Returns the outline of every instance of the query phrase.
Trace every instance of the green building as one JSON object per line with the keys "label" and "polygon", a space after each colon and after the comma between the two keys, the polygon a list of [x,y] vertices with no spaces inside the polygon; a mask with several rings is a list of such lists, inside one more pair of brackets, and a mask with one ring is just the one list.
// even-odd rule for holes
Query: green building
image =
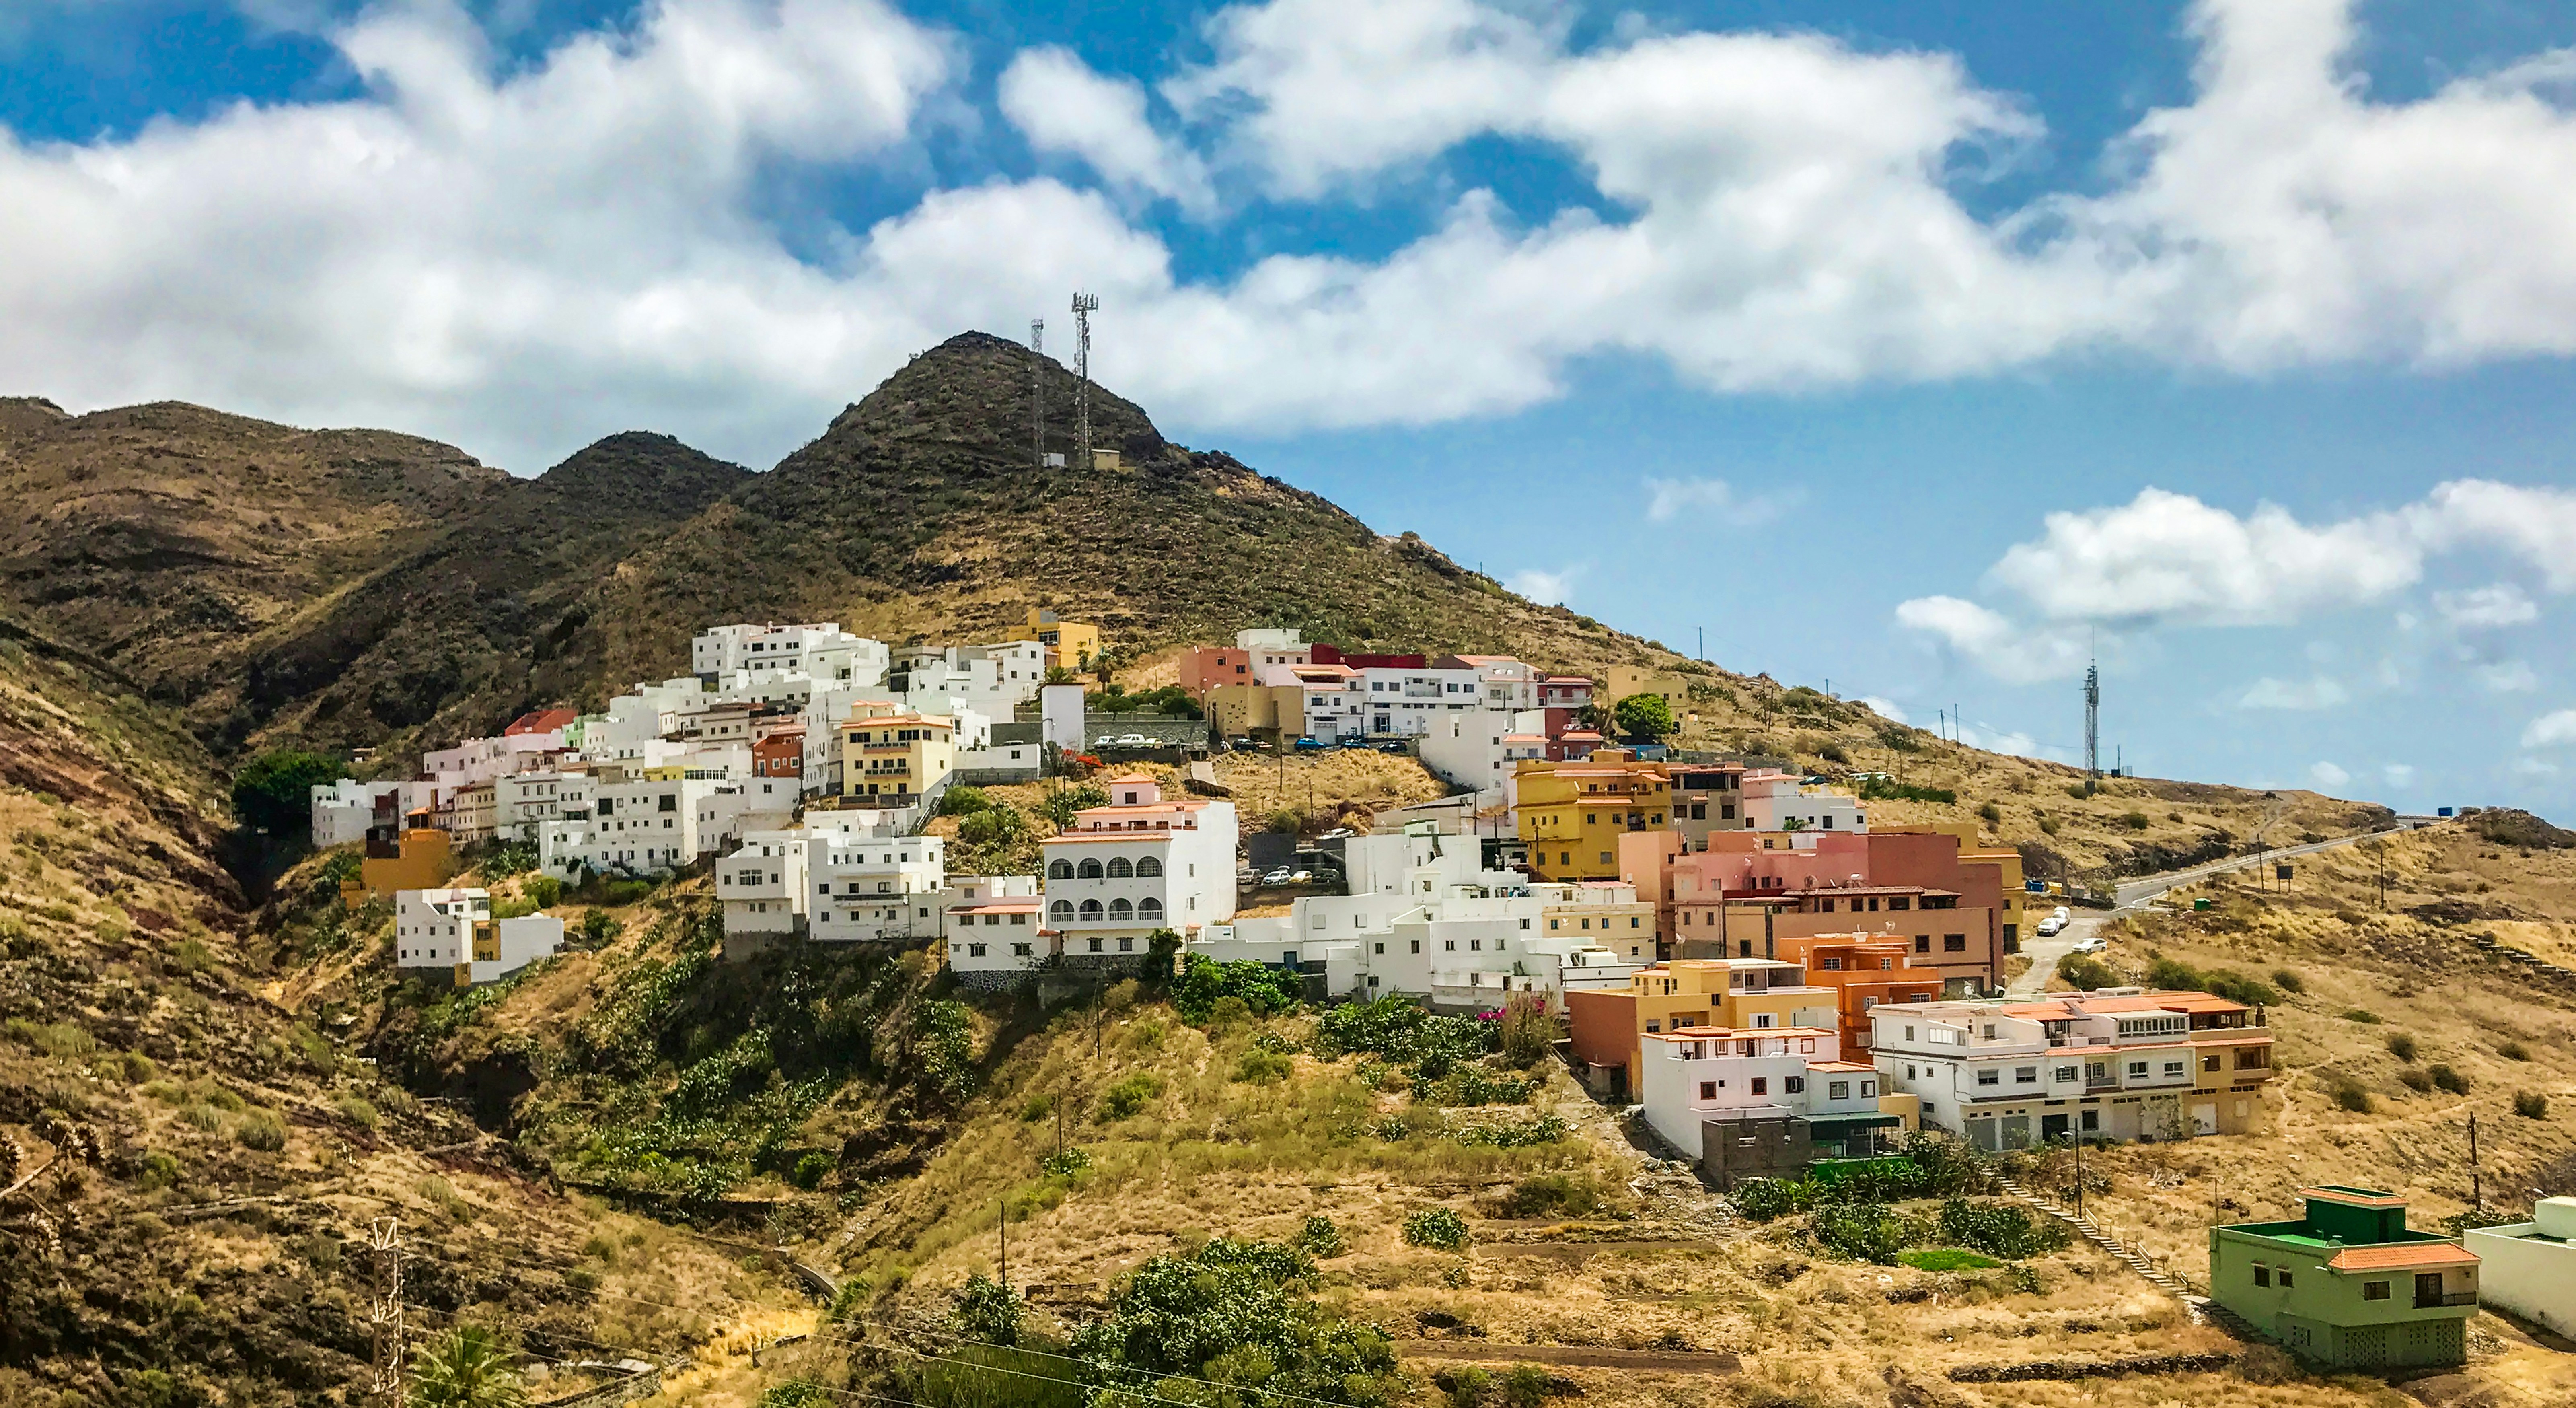
{"label": "green building", "polygon": [[2406,1229],[2404,1201],[2384,1191],[2325,1185],[2301,1190],[2306,1214],[2298,1221],[2223,1225],[2210,1229],[2211,1296],[2219,1304],[2303,1358],[2332,1367],[2368,1370],[2461,1364],[2465,1358],[2465,1323],[2476,1312],[2479,1257],[2447,1238]]}

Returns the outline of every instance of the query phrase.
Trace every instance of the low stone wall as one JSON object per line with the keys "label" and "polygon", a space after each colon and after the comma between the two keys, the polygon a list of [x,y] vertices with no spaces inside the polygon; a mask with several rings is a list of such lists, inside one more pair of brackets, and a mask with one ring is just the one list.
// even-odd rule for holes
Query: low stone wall
{"label": "low stone wall", "polygon": [[2037,1361],[2014,1365],[1974,1365],[1951,1369],[1946,1376],[1953,1382],[1978,1383],[2073,1380],[2136,1374],[2165,1374],[2211,1372],[2231,1366],[2238,1356],[2226,1353],[2207,1353],[2140,1357],[2105,1361]]}

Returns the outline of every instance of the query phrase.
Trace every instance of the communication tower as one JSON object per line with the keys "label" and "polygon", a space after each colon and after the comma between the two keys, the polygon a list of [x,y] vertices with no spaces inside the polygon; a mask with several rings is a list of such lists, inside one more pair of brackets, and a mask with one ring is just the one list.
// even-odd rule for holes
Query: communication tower
{"label": "communication tower", "polygon": [[1033,467],[1041,472],[1045,468],[1043,386],[1043,319],[1033,319],[1031,323],[1032,379],[1032,445]]}
{"label": "communication tower", "polygon": [[1088,362],[1091,339],[1088,316],[1101,306],[1098,296],[1077,291],[1073,296],[1071,308],[1076,320],[1077,426],[1077,472],[1089,472],[1092,459],[1092,432],[1088,400],[1089,389]]}
{"label": "communication tower", "polygon": [[2098,713],[2100,692],[2098,662],[2088,662],[2084,686],[2085,722],[2085,765],[2089,779],[2098,780],[2101,775],[2098,756]]}

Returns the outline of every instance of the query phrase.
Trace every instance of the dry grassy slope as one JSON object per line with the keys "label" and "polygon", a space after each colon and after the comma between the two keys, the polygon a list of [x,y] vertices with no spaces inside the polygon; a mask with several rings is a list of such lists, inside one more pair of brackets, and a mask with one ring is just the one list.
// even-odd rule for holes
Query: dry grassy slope
{"label": "dry grassy slope", "polygon": [[[2451,823],[2302,859],[2288,889],[2233,882],[2175,893],[2178,909],[2116,924],[2108,961],[2135,976],[2159,953],[2202,968],[2227,968],[2263,979],[2287,970],[2304,988],[2268,1010],[2282,1070],[2267,1098],[2269,1128],[2252,1135],[2108,1151],[2089,1162],[2113,1181],[2091,1204],[2116,1234],[2196,1277],[2205,1273],[2207,1224],[2294,1215],[2296,1188],[2325,1181],[2391,1188],[2409,1197],[2414,1226],[2431,1228],[2469,1204],[2466,1119],[2477,1115],[2487,1205],[2527,1207],[2533,1190],[2576,1195],[2576,988],[2550,987],[2479,951],[2475,935],[2563,956],[2576,907],[2576,851],[2523,851],[2482,841],[2465,824]],[[2511,1326],[2481,1316],[2485,1348],[2469,1378],[2496,1392],[2498,1405],[2564,1404],[2569,1358],[2527,1349]],[[2442,1065],[2467,1079],[2466,1093],[2412,1089],[2401,1077]],[[2512,1109],[2517,1091],[2547,1096],[2546,1119],[2521,1118]],[[2334,1092],[2348,1081],[2369,1096],[2367,1113],[2341,1108]],[[2400,1035],[2416,1043],[2411,1061],[2390,1049]],[[2198,896],[2216,900],[2214,911],[2194,914],[2186,906]],[[2380,876],[2389,876],[2386,911],[2380,908]]]}
{"label": "dry grassy slope", "polygon": [[606,1287],[679,1308],[702,1305],[711,1289],[785,1307],[796,1300],[771,1278],[741,1272],[734,1253],[685,1242],[666,1230],[547,1195],[509,1169],[490,1140],[452,1109],[411,1099],[266,997],[258,962],[270,943],[213,856],[222,816],[205,755],[160,715],[40,647],[0,639],[0,1068],[0,1131],[28,1153],[27,1172],[59,1152],[37,1129],[62,1118],[94,1128],[104,1149],[101,1165],[0,1202],[0,1403],[53,1403],[65,1391],[98,1403],[338,1401],[365,1372],[356,1262],[344,1249],[373,1215],[400,1213],[422,1258],[408,1273],[428,1324],[471,1302],[506,1303],[539,1351],[569,1358],[592,1339],[666,1349],[713,1334],[701,1312],[591,1299],[540,1268],[585,1263]]}
{"label": "dry grassy slope", "polygon": [[39,627],[108,661],[166,701],[191,699],[237,669],[244,639],[368,572],[416,538],[466,514],[510,479],[450,446],[379,430],[301,430],[172,402],[67,416],[41,400],[0,401],[0,492],[17,509],[0,528],[0,586]]}

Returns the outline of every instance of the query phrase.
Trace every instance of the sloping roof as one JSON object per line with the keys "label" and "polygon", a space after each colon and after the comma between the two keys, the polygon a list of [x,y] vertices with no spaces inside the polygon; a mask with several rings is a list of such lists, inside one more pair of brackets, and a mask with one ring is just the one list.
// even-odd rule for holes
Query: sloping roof
{"label": "sloping roof", "polygon": [[2477,1254],[2448,1242],[2431,1241],[2419,1243],[2392,1243],[2349,1247],[2339,1252],[2326,1263],[2330,1269],[2347,1272],[2461,1265],[2474,1266],[2482,1260]]}

